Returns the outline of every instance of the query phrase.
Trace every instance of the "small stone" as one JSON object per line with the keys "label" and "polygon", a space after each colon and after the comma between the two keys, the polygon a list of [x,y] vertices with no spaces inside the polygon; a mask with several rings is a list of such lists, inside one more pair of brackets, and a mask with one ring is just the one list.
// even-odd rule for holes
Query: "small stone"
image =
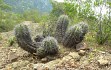
{"label": "small stone", "polygon": [[108,65],[108,60],[107,60],[102,59],[98,60],[99,65],[101,66]]}
{"label": "small stone", "polygon": [[50,69],[51,70],[56,70],[53,68],[56,68],[54,67],[58,65],[59,66],[58,64],[62,65],[61,64],[61,62],[64,62],[60,59],[56,59],[52,61],[46,63],[45,65],[48,65]]}
{"label": "small stone", "polygon": [[34,68],[33,66],[34,70],[49,70],[49,67],[44,64],[40,63],[32,65],[34,66]]}
{"label": "small stone", "polygon": [[17,68],[18,66],[18,62],[15,62],[12,64],[13,68]]}
{"label": "small stone", "polygon": [[41,63],[40,63],[36,64],[33,65],[34,70],[42,69],[40,68],[43,66],[45,65]]}
{"label": "small stone", "polygon": [[79,43],[78,45],[77,43],[76,49],[77,51],[82,50],[88,49],[87,48],[87,47],[86,43]]}
{"label": "small stone", "polygon": [[85,51],[84,50],[80,50],[78,53],[79,55],[84,56],[85,55]]}
{"label": "small stone", "polygon": [[8,58],[8,60],[11,61],[15,61],[18,57],[15,52],[9,52],[8,55],[9,53]]}
{"label": "small stone", "polygon": [[68,60],[72,59],[72,57],[67,55],[68,56],[63,57],[62,61],[70,61]]}
{"label": "small stone", "polygon": [[102,52],[100,53],[105,54],[107,52]]}
{"label": "small stone", "polygon": [[88,60],[84,60],[86,61],[83,61],[84,66],[85,65],[89,65],[89,61]]}
{"label": "small stone", "polygon": [[42,58],[41,61],[42,62],[44,63],[48,61],[48,59],[46,58]]}
{"label": "small stone", "polygon": [[110,50],[107,52],[111,54],[111,50]]}
{"label": "small stone", "polygon": [[11,49],[11,51],[16,52],[18,50],[16,49]]}
{"label": "small stone", "polygon": [[72,57],[72,59],[74,59],[76,61],[80,60],[80,55],[76,52],[72,52],[71,54],[70,52],[68,56]]}

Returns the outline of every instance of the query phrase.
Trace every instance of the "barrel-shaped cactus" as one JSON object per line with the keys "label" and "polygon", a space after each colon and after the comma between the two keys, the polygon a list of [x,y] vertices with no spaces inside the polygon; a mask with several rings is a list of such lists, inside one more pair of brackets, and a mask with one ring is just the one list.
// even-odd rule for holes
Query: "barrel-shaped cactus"
{"label": "barrel-shaped cactus", "polygon": [[58,18],[57,25],[55,33],[55,37],[59,43],[61,43],[66,32],[69,22],[68,16],[66,15],[62,15]]}
{"label": "barrel-shaped cactus", "polygon": [[66,34],[63,39],[63,45],[66,47],[74,47],[76,50],[76,45],[81,42],[84,38],[85,35],[88,31],[88,25],[82,22],[79,23],[71,27],[70,28],[66,33]]}
{"label": "barrel-shaped cactus", "polygon": [[42,47],[43,47],[46,54],[48,55],[52,55],[53,53],[53,55],[57,53],[58,53],[58,44],[56,39],[52,37],[46,37],[42,42]]}
{"label": "barrel-shaped cactus", "polygon": [[31,39],[30,33],[26,25],[20,24],[16,26],[14,30],[15,32],[15,36],[17,40],[19,46],[23,49],[31,53],[36,53],[36,47],[33,43]]}
{"label": "barrel-shaped cactus", "polygon": [[44,38],[44,40],[42,42],[41,47],[39,47],[36,51],[36,55],[41,58],[42,58],[48,55],[54,55],[58,53],[58,44],[56,39],[52,37],[48,37]]}

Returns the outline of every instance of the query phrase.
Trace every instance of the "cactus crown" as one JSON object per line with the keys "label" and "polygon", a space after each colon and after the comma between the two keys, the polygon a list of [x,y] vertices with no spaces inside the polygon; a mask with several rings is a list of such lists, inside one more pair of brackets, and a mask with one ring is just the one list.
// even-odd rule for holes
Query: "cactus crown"
{"label": "cactus crown", "polygon": [[17,39],[21,38],[19,39],[24,38],[22,39],[27,38],[26,40],[32,41],[31,38],[29,30],[27,26],[25,25],[20,24],[16,26],[14,30],[15,31],[15,35],[17,38]]}
{"label": "cactus crown", "polygon": [[73,26],[68,29],[69,33],[71,31],[73,31],[73,34],[75,32],[79,32],[85,34],[88,32],[88,24],[84,23],[85,22],[81,22]]}
{"label": "cactus crown", "polygon": [[81,22],[77,24],[82,28],[82,30],[85,35],[88,31],[88,24],[84,23],[85,22]]}
{"label": "cactus crown", "polygon": [[58,19],[57,23],[69,23],[69,20],[67,15],[61,15]]}
{"label": "cactus crown", "polygon": [[43,43],[52,44],[54,43],[57,44],[57,40],[55,38],[51,37],[46,37],[43,41]]}

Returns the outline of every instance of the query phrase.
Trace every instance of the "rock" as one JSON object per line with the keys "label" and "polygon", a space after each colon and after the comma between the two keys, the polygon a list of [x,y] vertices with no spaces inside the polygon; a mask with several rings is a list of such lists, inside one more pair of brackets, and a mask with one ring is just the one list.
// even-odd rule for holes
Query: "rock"
{"label": "rock", "polygon": [[61,60],[65,61],[69,61],[70,59],[74,59],[76,61],[80,60],[80,55],[76,52],[70,52],[67,56],[63,57],[63,59]]}
{"label": "rock", "polygon": [[[28,64],[30,64],[30,62],[25,60],[24,61],[19,60],[21,61],[14,62],[5,66],[5,68],[3,70],[26,70],[24,68],[26,68]],[[31,68],[31,67],[30,67]],[[23,69],[22,69],[23,68]],[[28,69],[29,70],[29,69]],[[31,69],[30,70],[31,70]]]}
{"label": "rock", "polygon": [[102,59],[98,60],[99,65],[101,66],[108,65],[108,60],[107,60]]}
{"label": "rock", "polygon": [[50,70],[56,70],[54,69],[56,65],[57,66],[58,64],[58,67],[60,62],[60,66],[61,65],[60,61],[61,63],[61,59],[58,59],[51,61],[45,64],[49,66]]}
{"label": "rock", "polygon": [[80,50],[78,53],[79,55],[84,56],[86,52],[84,50]]}
{"label": "rock", "polygon": [[83,61],[84,66],[85,65],[89,65],[89,61],[88,60],[84,60],[86,61]]}
{"label": "rock", "polygon": [[66,62],[70,60],[71,59],[73,58],[70,56],[64,56],[66,57],[62,57],[64,58],[60,61],[64,62],[65,61]]}
{"label": "rock", "polygon": [[42,62],[44,63],[48,61],[48,59],[46,58],[42,58],[41,61]]}
{"label": "rock", "polygon": [[69,53],[69,56],[73,57],[71,58],[75,60],[80,60],[80,55],[76,52],[71,52],[73,53]]}
{"label": "rock", "polygon": [[107,52],[102,52],[100,53],[105,54]]}
{"label": "rock", "polygon": [[45,63],[41,63],[33,64],[33,66],[34,70],[56,70],[54,69],[56,65],[57,65],[63,60],[59,59],[57,59],[52,61],[51,61],[44,64]]}
{"label": "rock", "polygon": [[107,52],[111,54],[111,50],[110,50]]}
{"label": "rock", "polygon": [[[33,63],[29,63],[31,64],[28,64],[26,68],[28,69],[26,70],[33,70]],[[23,70],[24,70],[24,69],[23,68]]]}
{"label": "rock", "polygon": [[78,45],[77,43],[76,49],[77,51],[82,50],[88,49],[86,43],[79,43]]}
{"label": "rock", "polygon": [[16,49],[11,49],[12,52],[16,52],[18,50]]}
{"label": "rock", "polygon": [[40,63],[32,65],[34,66],[34,69],[32,70],[49,70],[49,67],[42,63]]}
{"label": "rock", "polygon": [[9,53],[8,58],[8,60],[12,62],[17,60],[18,56],[15,52],[9,52],[8,55]]}

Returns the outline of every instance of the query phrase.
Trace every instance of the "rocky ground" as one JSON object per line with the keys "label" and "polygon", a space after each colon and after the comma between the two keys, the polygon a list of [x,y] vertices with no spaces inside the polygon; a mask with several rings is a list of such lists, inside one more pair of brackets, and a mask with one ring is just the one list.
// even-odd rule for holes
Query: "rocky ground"
{"label": "rocky ground", "polygon": [[86,51],[82,50],[78,52],[72,51],[74,52],[67,52],[66,50],[65,54],[66,52],[68,53],[63,56],[59,57],[58,56],[60,55],[58,55],[54,57],[49,56],[41,59],[35,57],[38,57],[34,55],[32,55],[30,54],[20,48],[8,47],[2,48],[1,46],[0,51],[0,70],[35,70],[33,69],[40,70],[111,70],[111,54],[110,52],[98,51],[94,50],[90,51]]}
{"label": "rocky ground", "polygon": [[[60,45],[60,49],[58,54],[55,56],[48,56],[44,58],[41,59],[39,58],[35,55],[30,54],[27,52],[18,47],[17,43],[16,42],[11,46],[9,46],[9,41],[8,43],[9,38],[14,36],[13,31],[9,31],[11,32],[1,33],[0,36],[3,38],[0,41],[0,70],[111,70],[111,51],[109,50],[105,51],[101,51],[94,48],[90,48],[88,49],[80,48],[84,50],[75,51],[74,49],[68,48],[64,48],[64,47]],[[90,46],[89,45],[86,47],[87,43],[82,43],[82,45],[80,44],[79,46],[84,46],[86,48]],[[32,30],[34,29],[32,23],[31,26],[32,24],[30,31],[32,28]],[[28,25],[30,26],[31,25],[29,24],[25,24]],[[32,36],[34,36],[33,34],[32,32]],[[36,28],[35,31],[33,32],[36,32]],[[40,31],[39,29],[37,32]],[[30,22],[25,22],[28,23]],[[35,25],[34,26],[35,28]]]}

